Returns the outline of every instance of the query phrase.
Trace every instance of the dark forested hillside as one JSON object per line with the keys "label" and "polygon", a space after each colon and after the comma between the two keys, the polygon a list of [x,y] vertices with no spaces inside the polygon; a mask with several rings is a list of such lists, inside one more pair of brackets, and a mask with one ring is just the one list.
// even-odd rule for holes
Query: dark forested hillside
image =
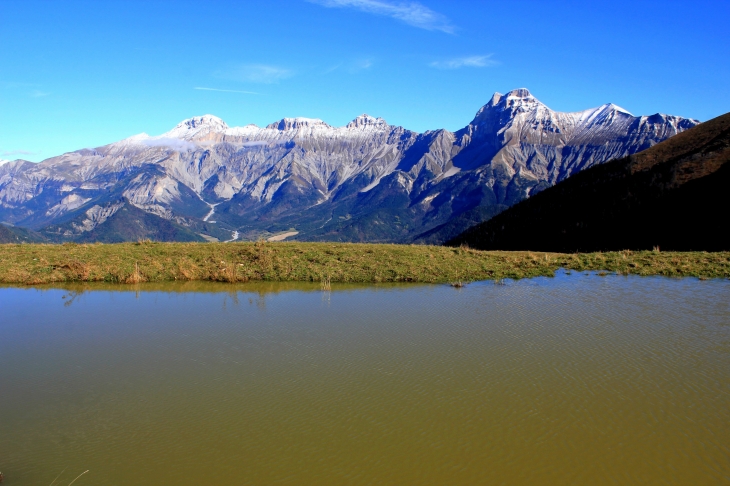
{"label": "dark forested hillside", "polygon": [[33,231],[23,228],[8,226],[0,223],[0,244],[11,243],[39,243],[48,241],[43,236]]}
{"label": "dark forested hillside", "polygon": [[695,127],[637,154],[588,169],[518,204],[486,222],[473,227],[446,243],[453,246],[465,244],[473,248],[489,250],[534,250],[568,252],[659,248],[663,250],[730,250],[730,193],[730,113]]}

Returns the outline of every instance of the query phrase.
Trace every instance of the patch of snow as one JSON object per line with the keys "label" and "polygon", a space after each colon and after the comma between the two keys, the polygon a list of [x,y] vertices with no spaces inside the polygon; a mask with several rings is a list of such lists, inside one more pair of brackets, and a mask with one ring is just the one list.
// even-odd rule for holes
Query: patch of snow
{"label": "patch of snow", "polygon": [[621,112],[628,115],[633,116],[633,114],[627,110],[619,106],[612,103],[608,103],[610,104],[604,105],[608,108],[612,109],[612,110]]}

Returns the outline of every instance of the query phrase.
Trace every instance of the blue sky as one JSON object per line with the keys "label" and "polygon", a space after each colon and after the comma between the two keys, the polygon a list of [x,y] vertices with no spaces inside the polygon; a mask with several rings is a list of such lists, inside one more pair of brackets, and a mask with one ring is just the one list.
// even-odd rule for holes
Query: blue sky
{"label": "blue sky", "polygon": [[532,1],[506,2],[451,0],[398,1],[394,0],[160,1],[0,0],[0,158],[38,161],[68,151],[103,145],[142,132],[154,135],[165,132],[187,117],[209,113],[222,117],[229,125],[267,124],[284,117],[303,116],[322,119],[338,127],[362,113],[383,117],[390,123],[418,131],[441,128],[456,130],[466,125],[493,94],[524,86],[552,109],[573,112],[612,101],[637,115],[661,112],[706,120],[730,111],[730,3],[726,1]]}

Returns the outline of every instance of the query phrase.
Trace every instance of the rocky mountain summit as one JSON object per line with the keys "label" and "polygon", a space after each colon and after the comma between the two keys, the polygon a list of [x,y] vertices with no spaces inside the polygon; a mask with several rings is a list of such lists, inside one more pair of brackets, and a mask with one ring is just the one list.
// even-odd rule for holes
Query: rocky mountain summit
{"label": "rocky mountain summit", "polygon": [[577,113],[555,112],[540,102],[525,88],[502,95],[497,92],[466,127],[456,132],[437,130],[420,134],[364,114],[343,127],[333,127],[318,119],[286,118],[262,128],[256,126],[232,127],[210,114],[185,120],[159,137],[142,134],[95,149],[85,149],[54,157],[37,164],[19,160],[0,164],[0,221],[41,231],[52,226],[54,238],[84,238],[83,233],[105,226],[98,216],[126,202],[143,211],[205,237],[229,241],[232,235],[250,240],[285,231],[298,231],[297,239],[350,241],[441,242],[463,230],[476,219],[481,221],[585,168],[641,151],[700,123],[695,120],[660,114],[636,117],[612,103]]}

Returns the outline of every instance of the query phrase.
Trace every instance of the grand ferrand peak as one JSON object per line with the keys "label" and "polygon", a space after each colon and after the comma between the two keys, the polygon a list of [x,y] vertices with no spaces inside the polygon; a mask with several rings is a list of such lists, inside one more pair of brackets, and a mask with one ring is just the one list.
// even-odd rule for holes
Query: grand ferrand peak
{"label": "grand ferrand peak", "polygon": [[228,129],[228,125],[221,119],[212,115],[202,115],[184,120],[171,130],[162,136],[166,138],[178,138],[188,140],[206,135],[206,134],[222,132]]}
{"label": "grand ferrand peak", "polygon": [[213,130],[224,130],[228,128],[228,125],[220,118],[209,114],[207,115],[193,117],[180,122],[175,128],[175,130],[181,129],[182,130],[199,130],[202,128],[209,128]]}

